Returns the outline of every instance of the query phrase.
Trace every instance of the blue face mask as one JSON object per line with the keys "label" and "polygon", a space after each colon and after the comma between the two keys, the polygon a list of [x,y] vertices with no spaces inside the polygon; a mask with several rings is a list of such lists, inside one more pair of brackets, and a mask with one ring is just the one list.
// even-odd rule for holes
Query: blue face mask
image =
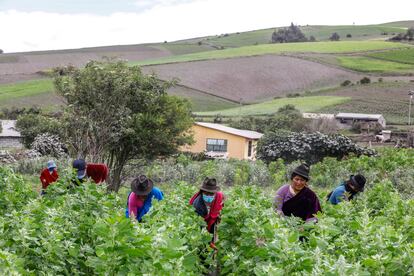
{"label": "blue face mask", "polygon": [[215,196],[214,195],[210,196],[206,195],[203,194],[203,199],[205,202],[210,203],[214,200]]}

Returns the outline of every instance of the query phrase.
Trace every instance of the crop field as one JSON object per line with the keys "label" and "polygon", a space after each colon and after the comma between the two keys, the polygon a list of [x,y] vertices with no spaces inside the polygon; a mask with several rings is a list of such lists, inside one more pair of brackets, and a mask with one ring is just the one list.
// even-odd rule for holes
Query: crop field
{"label": "crop field", "polygon": [[414,85],[409,83],[399,82],[385,82],[383,83],[374,83],[367,85],[355,85],[348,87],[343,87],[336,89],[329,90],[316,94],[319,95],[324,95],[345,97],[349,97],[351,100],[337,105],[325,107],[319,110],[320,112],[327,113],[348,112],[355,113],[362,113],[383,114],[388,123],[405,124],[408,120],[408,116],[409,100],[408,91],[413,89]]}
{"label": "crop field", "polygon": [[268,44],[226,49],[218,51],[212,51],[189,54],[185,55],[173,56],[157,59],[148,60],[136,62],[132,62],[132,64],[143,65],[151,65],[167,63],[173,63],[193,61],[213,59],[219,59],[261,55],[272,54],[279,54],[289,52],[327,53],[349,53],[378,50],[389,49],[407,48],[408,46],[405,44],[391,42],[379,41],[340,41],[336,42],[317,42],[295,43],[272,44]]}
{"label": "crop field", "polygon": [[172,88],[168,90],[168,94],[188,99],[191,103],[193,112],[208,111],[224,109],[231,108],[239,105],[228,100],[204,93],[190,88],[178,85],[178,86]]}
{"label": "crop field", "polygon": [[408,49],[402,49],[387,51],[369,54],[368,56],[380,59],[397,62],[402,63],[410,64],[414,64],[414,48],[410,48]]}
{"label": "crop field", "polygon": [[359,57],[355,56],[349,57],[342,56],[337,58],[341,66],[352,70],[361,72],[384,73],[397,73],[401,74],[408,73],[414,73],[414,64],[408,64],[385,60],[376,59],[368,57]]}
{"label": "crop field", "polygon": [[281,56],[269,55],[263,56],[251,57],[183,63],[152,66],[146,66],[143,68],[144,72],[156,72],[160,78],[166,80],[176,78],[180,79],[180,84],[237,102],[248,103],[253,103],[285,96],[291,93],[303,93],[307,90],[318,89],[325,87],[339,86],[343,81],[348,80],[356,81],[362,78],[360,75],[340,69],[331,67],[318,63],[296,58]]}
{"label": "crop field", "polygon": [[285,98],[277,99],[256,104],[246,105],[223,110],[219,110],[206,112],[196,112],[196,116],[214,116],[216,115],[232,117],[240,116],[263,115],[269,115],[277,112],[279,108],[288,104],[294,105],[298,109],[303,112],[311,112],[334,105],[339,105],[347,102],[351,99],[347,97],[329,96],[313,96],[311,97]]}
{"label": "crop field", "polygon": [[[323,212],[317,214],[318,224],[304,224],[297,219],[277,216],[272,208],[273,195],[286,179],[280,176],[290,172],[283,166],[275,173],[275,184],[267,187],[251,184],[252,179],[241,177],[240,184],[222,188],[226,198],[218,230],[219,238],[216,244],[218,251],[216,259],[212,259],[213,253],[208,246],[211,236],[204,229],[204,222],[187,202],[198,189],[198,183],[187,183],[179,180],[159,185],[164,192],[165,200],[155,203],[141,224],[125,218],[126,193],[107,193],[104,187],[89,183],[76,187],[68,188],[70,176],[66,171],[61,173],[59,182],[50,186],[45,196],[41,197],[33,190],[32,183],[6,167],[0,167],[1,231],[0,268],[1,275],[120,275],[136,274],[155,275],[197,275],[218,270],[222,275],[412,275],[414,271],[412,259],[414,252],[414,204],[412,189],[412,167],[414,154],[412,150],[388,151],[377,157],[355,157],[342,161],[329,158],[311,167],[311,179],[310,186],[317,194],[321,203]],[[324,201],[325,196],[342,178],[356,172],[365,174],[368,180],[365,192],[352,201],[333,206]],[[210,175],[215,175],[217,168],[210,161],[206,164]]]}

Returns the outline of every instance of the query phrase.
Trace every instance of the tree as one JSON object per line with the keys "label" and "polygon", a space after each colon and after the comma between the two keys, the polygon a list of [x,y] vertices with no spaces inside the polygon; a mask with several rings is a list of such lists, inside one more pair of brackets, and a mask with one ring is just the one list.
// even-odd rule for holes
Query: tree
{"label": "tree", "polygon": [[330,37],[329,39],[332,41],[339,41],[340,39],[340,37],[338,33],[334,32]]}
{"label": "tree", "polygon": [[0,54],[3,54],[4,52],[1,48],[0,50]]}
{"label": "tree", "polygon": [[20,132],[23,137],[22,143],[28,148],[31,148],[33,142],[37,136],[46,133],[48,133],[52,135],[56,135],[61,136],[61,125],[59,121],[55,118],[48,117],[41,114],[28,113],[30,114],[20,115],[16,122],[16,127]]}
{"label": "tree", "polygon": [[306,36],[303,33],[298,26],[295,26],[292,22],[291,25],[287,28],[281,28],[277,30],[275,30],[272,34],[272,43],[280,43],[299,42],[306,42],[307,40]]}
{"label": "tree", "polygon": [[186,100],[168,95],[165,90],[173,83],[160,81],[155,74],[144,75],[138,66],[129,67],[124,61],[108,60],[103,62],[91,61],[82,69],[72,68],[68,70],[56,69],[55,84],[58,92],[66,99],[68,106],[65,112],[62,125],[69,150],[78,157],[89,157],[94,161],[101,161],[106,163],[110,169],[109,189],[116,192],[120,187],[124,165],[131,159],[151,159],[175,153],[179,146],[192,142],[192,137],[188,130],[193,124],[190,109],[190,103]]}
{"label": "tree", "polygon": [[268,116],[264,118],[256,117],[247,117],[243,118],[239,121],[233,122],[231,124],[232,127],[243,129],[252,130],[264,133],[269,131],[273,131],[277,129],[282,129],[294,131],[299,131],[303,130],[306,124],[306,119],[304,119],[300,111],[296,109],[293,105],[286,105],[278,109],[278,110],[274,115]]}

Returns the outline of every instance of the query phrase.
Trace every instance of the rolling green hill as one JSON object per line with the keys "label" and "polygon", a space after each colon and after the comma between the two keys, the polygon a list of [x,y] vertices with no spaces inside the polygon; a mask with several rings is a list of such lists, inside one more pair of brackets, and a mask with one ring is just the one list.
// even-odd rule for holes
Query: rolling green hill
{"label": "rolling green hill", "polygon": [[131,64],[138,65],[150,65],[170,63],[184,62],[214,59],[232,58],[236,57],[251,56],[270,54],[295,53],[295,52],[304,53],[348,53],[369,51],[413,47],[406,44],[381,41],[339,41],[337,42],[315,42],[295,43],[273,44],[266,44],[236,48],[231,48],[218,51],[212,51],[188,54],[184,55],[172,56],[157,59],[135,62],[131,62]]}

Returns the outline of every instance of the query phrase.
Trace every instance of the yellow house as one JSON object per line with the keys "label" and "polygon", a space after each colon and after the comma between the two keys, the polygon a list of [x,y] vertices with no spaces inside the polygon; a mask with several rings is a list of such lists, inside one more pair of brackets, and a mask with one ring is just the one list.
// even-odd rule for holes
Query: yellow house
{"label": "yellow house", "polygon": [[192,128],[195,142],[193,145],[187,145],[182,147],[182,151],[187,151],[195,153],[206,152],[207,155],[214,157],[256,160],[256,150],[257,142],[264,134],[253,131],[236,129],[218,124],[212,123],[196,122]]}

